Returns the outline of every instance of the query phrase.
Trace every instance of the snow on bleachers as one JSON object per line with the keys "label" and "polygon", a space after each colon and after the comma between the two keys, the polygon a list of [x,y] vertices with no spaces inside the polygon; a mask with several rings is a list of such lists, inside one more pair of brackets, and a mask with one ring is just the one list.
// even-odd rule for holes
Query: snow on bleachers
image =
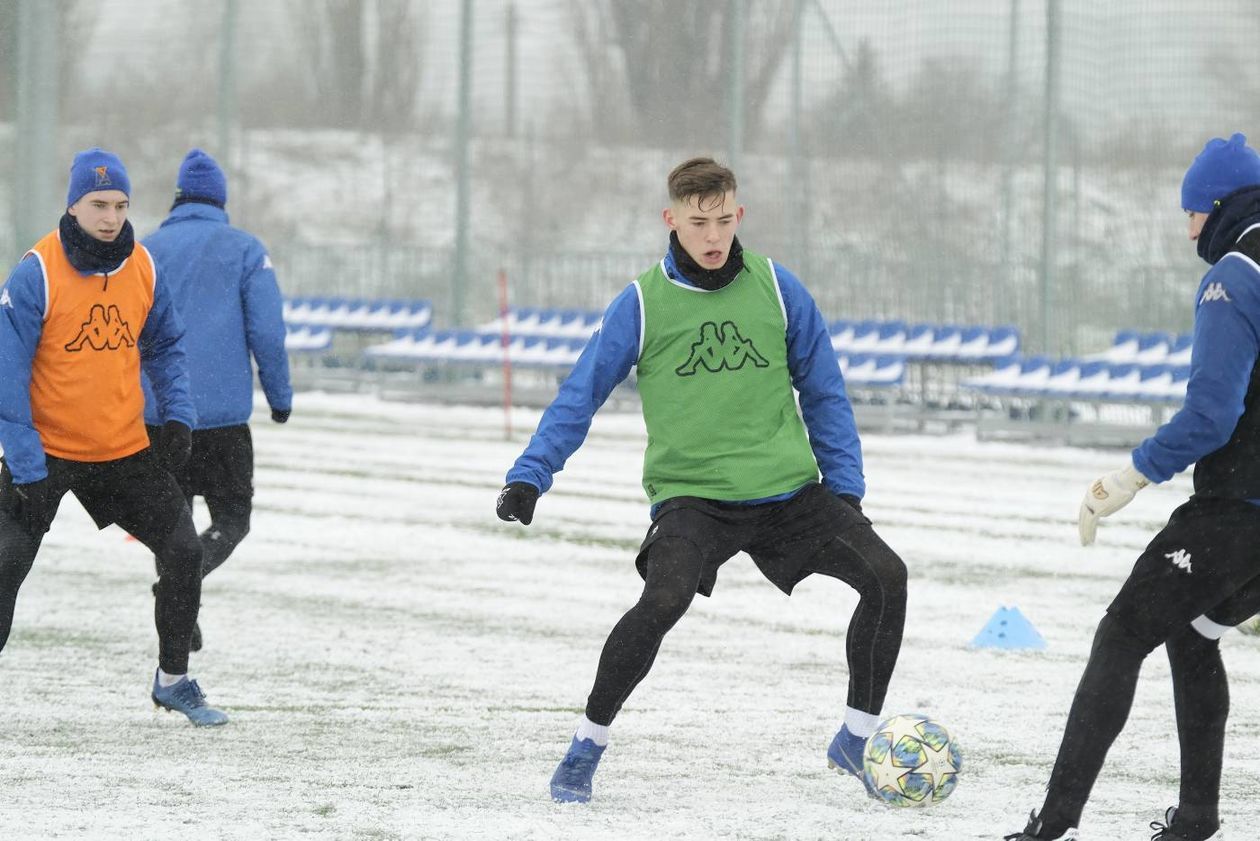
{"label": "snow on bleachers", "polygon": [[293,326],[322,327],[332,330],[362,332],[384,332],[393,330],[425,328],[432,319],[432,306],[429,301],[420,299],[369,299],[313,296],[289,298],[284,301],[283,310],[285,324]]}
{"label": "snow on bleachers", "polygon": [[[602,312],[567,309],[522,308],[511,308],[508,313],[507,331],[510,336],[531,336],[551,338],[589,339],[598,328],[602,320]],[[501,316],[476,328],[477,332],[498,335],[503,332],[503,320]]]}
{"label": "snow on bleachers", "polygon": [[1101,402],[1129,402],[1152,403],[1177,402],[1184,398],[1188,366],[1129,362],[1115,363],[1096,358],[1066,359],[1051,361],[1044,357],[1031,357],[1026,359],[1013,358],[998,364],[992,372],[963,380],[963,387],[995,397]]}
{"label": "snow on bleachers", "polygon": [[881,321],[873,320],[853,321],[841,320],[832,323],[829,328],[833,348],[839,353],[897,354],[911,361],[931,361],[965,364],[984,362],[1010,357],[1019,350],[1020,340],[1017,328],[1010,326],[942,325],[921,323],[908,325],[897,320]]}
{"label": "snow on bleachers", "polygon": [[1087,357],[1117,364],[1132,363],[1143,365],[1167,364],[1172,365],[1189,365],[1193,334],[1173,335],[1160,331],[1143,333],[1135,330],[1119,330],[1116,335],[1111,346],[1105,350]]}
{"label": "snow on bleachers", "polygon": [[529,336],[511,336],[505,353],[501,335],[471,330],[401,331],[388,342],[369,347],[364,351],[367,356],[380,360],[392,360],[436,364],[471,365],[501,365],[506,357],[513,366],[532,367],[571,367],[588,341],[584,338]]}
{"label": "snow on bleachers", "polygon": [[904,356],[889,354],[842,354],[838,357],[842,374],[848,386],[879,387],[891,387],[901,385],[904,380],[906,364]]}
{"label": "snow on bleachers", "polygon": [[285,349],[290,352],[313,352],[324,351],[330,348],[332,344],[332,332],[326,328],[312,327],[294,327],[286,325]]}

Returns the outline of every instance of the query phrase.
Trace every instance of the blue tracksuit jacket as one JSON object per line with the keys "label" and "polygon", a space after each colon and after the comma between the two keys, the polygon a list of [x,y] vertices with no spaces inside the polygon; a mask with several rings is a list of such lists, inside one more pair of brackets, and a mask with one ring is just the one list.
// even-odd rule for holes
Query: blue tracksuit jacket
{"label": "blue tracksuit jacket", "polygon": [[[251,235],[229,225],[226,211],[200,202],[177,205],[158,229],[142,241],[151,252],[185,325],[185,344],[197,417],[197,430],[247,424],[253,410],[253,357],[267,402],[273,409],[290,410],[292,402],[281,295],[269,257],[262,243]],[[149,384],[146,377],[146,423],[161,423]]]}
{"label": "blue tracksuit jacket", "polygon": [[1185,403],[1173,417],[1133,451],[1134,466],[1151,481],[1163,482],[1228,443],[1244,410],[1244,401],[1260,349],[1260,269],[1248,258],[1235,252],[1224,255],[1204,276],[1197,290],[1191,363]]}

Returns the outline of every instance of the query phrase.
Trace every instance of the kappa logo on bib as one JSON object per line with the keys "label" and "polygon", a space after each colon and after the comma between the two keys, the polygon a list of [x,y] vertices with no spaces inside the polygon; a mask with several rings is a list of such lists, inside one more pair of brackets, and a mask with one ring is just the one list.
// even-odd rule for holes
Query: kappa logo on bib
{"label": "kappa logo on bib", "polygon": [[86,345],[97,351],[118,349],[124,345],[129,348],[135,346],[135,339],[128,325],[123,319],[117,305],[110,305],[108,311],[101,304],[94,304],[91,309],[88,319],[84,322],[76,338],[64,346],[67,352],[78,352],[83,350]]}
{"label": "kappa logo on bib", "polygon": [[710,372],[717,373],[726,370],[738,370],[750,363],[759,368],[769,367],[769,363],[757,350],[752,341],[742,337],[737,326],[732,321],[726,321],[719,327],[714,321],[701,324],[699,341],[693,343],[689,358],[674,371],[678,376],[694,376],[701,367]]}

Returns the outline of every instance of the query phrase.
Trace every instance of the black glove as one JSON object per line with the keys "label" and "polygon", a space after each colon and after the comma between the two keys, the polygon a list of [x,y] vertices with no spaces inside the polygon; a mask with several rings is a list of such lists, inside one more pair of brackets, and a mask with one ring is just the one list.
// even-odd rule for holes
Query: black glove
{"label": "black glove", "polygon": [[276,424],[285,424],[289,418],[291,413],[291,409],[277,409],[273,408],[271,411],[271,418]]}
{"label": "black glove", "polygon": [[860,515],[865,516],[861,505],[861,501],[857,496],[850,494],[839,494],[839,498],[850,506]]}
{"label": "black glove", "polygon": [[159,462],[168,472],[175,473],[180,471],[186,464],[191,454],[192,446],[191,429],[183,423],[171,420],[165,423],[160,429],[157,451]]}
{"label": "black glove", "polygon": [[55,506],[50,503],[48,483],[46,478],[31,483],[11,485],[17,497],[17,504],[13,510],[15,516],[33,538],[40,539],[49,529],[55,514]]}
{"label": "black glove", "polygon": [[536,503],[540,494],[539,489],[531,484],[523,482],[512,482],[505,486],[499,494],[496,505],[496,514],[502,521],[518,521],[525,525],[531,524]]}

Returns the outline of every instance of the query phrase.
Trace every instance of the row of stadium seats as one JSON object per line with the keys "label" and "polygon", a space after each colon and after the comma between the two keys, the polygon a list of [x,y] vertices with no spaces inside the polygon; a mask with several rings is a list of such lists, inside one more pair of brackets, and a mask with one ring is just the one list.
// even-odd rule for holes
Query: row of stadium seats
{"label": "row of stadium seats", "polygon": [[[364,353],[370,358],[401,360],[428,363],[494,365],[503,363],[504,355],[501,336],[472,330],[438,330],[403,333],[388,342],[367,348]],[[508,343],[507,355],[513,365],[557,367],[572,367],[588,341],[587,337],[577,338],[534,336],[513,336]]]}
{"label": "row of stadium seats", "polygon": [[284,300],[283,306],[284,320],[288,326],[324,327],[346,331],[388,331],[425,328],[432,321],[432,306],[429,301],[420,299],[368,299],[337,297],[297,297]]}
{"label": "row of stadium seats", "polygon": [[908,325],[901,321],[864,320],[860,321],[838,320],[829,325],[832,345],[840,353],[868,353],[897,355],[913,360],[947,362],[964,364],[991,361],[1012,356],[1020,349],[1019,330],[1012,326],[993,327],[920,323]]}
{"label": "row of stadium seats", "polygon": [[[602,312],[596,311],[569,309],[555,309],[522,307],[509,309],[507,320],[508,333],[512,336],[540,336],[556,338],[589,338],[598,328],[602,320]],[[476,332],[499,335],[503,332],[503,318],[497,318],[478,327]]]}
{"label": "row of stadium seats", "polygon": [[1113,363],[1189,365],[1193,334],[1170,334],[1162,332],[1152,332],[1144,333],[1132,330],[1120,330],[1116,335],[1111,347],[1102,352],[1090,355],[1085,358],[1102,360]]}
{"label": "row of stadium seats", "polygon": [[297,326],[286,323],[285,350],[291,352],[303,352],[308,353],[325,351],[331,348],[333,340],[332,330],[326,327],[319,327]]}
{"label": "row of stadium seats", "polygon": [[902,356],[869,354],[839,354],[838,358],[841,370],[847,385],[863,387],[892,387],[901,385],[905,381],[906,369],[906,359]]}
{"label": "row of stadium seats", "polygon": [[1040,399],[1055,399],[1087,401],[1172,403],[1184,401],[1189,365],[1163,364],[1113,363],[1104,359],[1092,358],[1052,360],[1042,355],[1025,358],[1013,358],[997,364],[992,372],[963,380],[963,386],[989,396]]}
{"label": "row of stadium seats", "polygon": [[[1019,331],[1011,326],[991,327],[956,325],[916,324],[909,325],[901,321],[856,321],[840,320],[829,325],[832,343],[837,352],[901,356],[908,359],[945,361],[965,363],[989,361],[1010,356],[1018,352],[1020,345]],[[515,308],[508,313],[508,333],[513,336],[588,337],[598,328],[602,317],[601,312],[569,309]],[[503,330],[502,319],[496,319],[478,327],[477,332],[499,334]]]}
{"label": "row of stadium seats", "polygon": [[[472,330],[439,330],[402,333],[390,341],[366,348],[365,355],[378,360],[399,360],[435,364],[497,365],[502,363],[504,356],[501,336]],[[513,365],[564,368],[572,367],[589,339],[539,336],[513,336],[509,342],[506,354]],[[839,354],[841,369],[847,381],[855,385],[872,386],[891,386],[901,384],[905,374],[906,360],[901,357],[887,355]]]}

